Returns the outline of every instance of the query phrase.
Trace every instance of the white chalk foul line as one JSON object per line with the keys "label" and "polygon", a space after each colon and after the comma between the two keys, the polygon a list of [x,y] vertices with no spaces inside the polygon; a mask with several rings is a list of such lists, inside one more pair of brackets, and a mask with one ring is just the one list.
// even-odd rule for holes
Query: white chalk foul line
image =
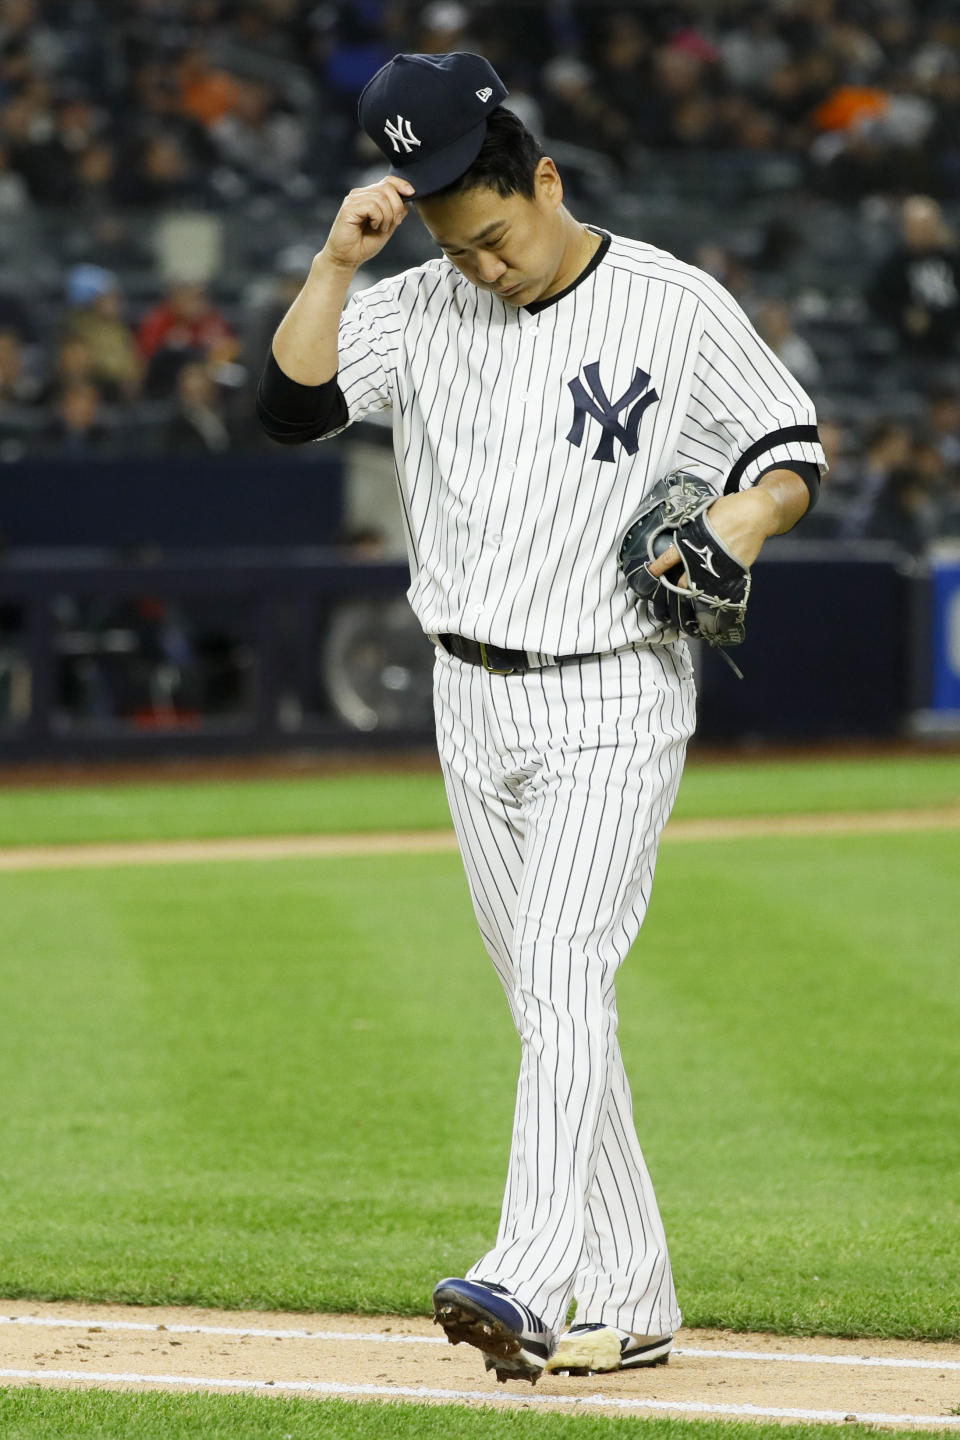
{"label": "white chalk foul line", "polygon": [[[446,1346],[446,1336],[296,1329],[277,1329],[119,1321],[75,1318],[20,1316],[0,1316],[0,1325],[37,1326],[51,1328],[75,1328],[90,1331],[120,1331],[207,1335],[278,1339],[308,1339],[323,1342]],[[880,1357],[689,1347],[675,1347],[673,1354],[680,1356],[781,1363],[793,1363],[902,1369],[926,1369],[942,1371],[960,1371],[960,1361],[924,1359],[905,1357]]]}
{"label": "white chalk foul line", "polygon": [[700,1358],[716,1358],[785,1363],[803,1363],[838,1366],[903,1368],[960,1371],[960,1362],[919,1359],[904,1357],[877,1357],[773,1352],[725,1349],[687,1348],[675,1347],[672,1353],[679,1356],[688,1356]]}
{"label": "white chalk foul line", "polygon": [[[444,1345],[448,1343],[445,1336],[398,1334],[382,1332],[343,1332],[322,1330],[249,1328],[179,1324],[165,1324],[73,1318],[22,1316],[0,1316],[0,1324],[29,1325],[53,1328],[74,1328],[97,1331],[125,1331],[248,1337],[276,1339],[308,1339],[323,1342],[351,1342],[371,1344]],[[774,1352],[751,1350],[675,1347],[672,1353],[679,1356],[766,1362],[948,1371],[960,1371],[960,1361],[909,1358]]]}
{"label": "white chalk foul line", "polygon": [[426,1336],[377,1332],[345,1332],[291,1329],[244,1328],[240,1327],[98,1320],[94,1318],[87,1319],[23,1316],[0,1316],[0,1324],[31,1325],[52,1328],[78,1328],[86,1330],[151,1332],[224,1336],[228,1335],[275,1339],[308,1339],[334,1342],[351,1341],[372,1343],[447,1345],[446,1335]]}
{"label": "white chalk foul line", "polygon": [[[450,1401],[458,1403],[518,1404],[542,1406],[557,1405],[575,1408],[598,1407],[621,1410],[674,1412],[839,1422],[846,1421],[852,1412],[709,1402],[653,1400],[602,1395],[576,1396],[539,1393],[519,1395],[497,1391],[462,1391],[429,1387],[354,1385],[322,1381],[277,1381],[231,1377],[164,1376],[126,1372],[0,1369],[0,1380],[72,1381],[112,1384],[143,1384],[214,1389],[224,1388],[250,1391],[289,1392],[351,1397]],[[860,1423],[960,1426],[960,1417],[856,1412],[855,1418]]]}

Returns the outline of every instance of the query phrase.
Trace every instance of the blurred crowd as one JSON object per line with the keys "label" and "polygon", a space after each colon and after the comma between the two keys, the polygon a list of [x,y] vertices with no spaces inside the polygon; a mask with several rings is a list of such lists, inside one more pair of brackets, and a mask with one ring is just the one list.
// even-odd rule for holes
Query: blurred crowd
{"label": "blurred crowd", "polygon": [[[0,265],[0,462],[35,456],[107,457],[135,453],[214,454],[263,445],[252,419],[251,393],[271,331],[305,274],[304,246],[227,291],[215,270],[145,263],[142,236],[171,214],[200,213],[225,227],[293,213],[318,241],[330,205],[375,159],[355,124],[357,94],[374,70],[398,50],[478,49],[489,57],[510,87],[510,104],[571,163],[594,164],[616,197],[643,191],[653,158],[710,155],[790,161],[795,222],[791,244],[766,257],[776,285],[728,246],[702,244],[690,254],[737,293],[764,336],[820,404],[834,471],[818,524],[820,533],[893,539],[917,551],[940,534],[960,534],[960,9],[953,0],[652,0],[629,4],[589,0],[433,0],[0,0],[0,238],[38,217],[59,216],[63,264],[46,306]],[[916,402],[898,415],[845,414],[809,315],[795,303],[789,279],[806,206],[816,227],[826,205],[842,213],[880,203],[889,219],[890,243],[860,272],[860,321],[887,335]],[[864,394],[874,381],[862,362]]]}
{"label": "blurred crowd", "polygon": [[0,214],[38,205],[228,206],[262,189],[303,201],[335,179],[354,152],[356,96],[373,71],[397,50],[480,49],[509,84],[512,103],[541,134],[604,152],[627,175],[643,149],[792,153],[803,158],[809,185],[842,198],[892,188],[960,198],[960,14],[952,0],[649,0],[633,4],[588,0],[431,0],[44,0],[3,0],[0,4]]}

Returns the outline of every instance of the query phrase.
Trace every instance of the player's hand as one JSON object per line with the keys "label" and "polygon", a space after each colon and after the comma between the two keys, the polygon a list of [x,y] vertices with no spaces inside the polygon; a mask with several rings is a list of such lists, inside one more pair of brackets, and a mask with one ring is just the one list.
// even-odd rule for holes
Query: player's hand
{"label": "player's hand", "polygon": [[387,175],[380,183],[353,190],[346,196],[334,221],[321,254],[327,261],[344,269],[355,270],[379,253],[406,216],[407,208],[405,201],[414,195],[414,186],[397,176]]}
{"label": "player's hand", "polygon": [[[749,568],[756,559],[766,539],[776,531],[776,502],[763,488],[754,488],[719,498],[706,511],[707,519],[718,537],[734,557]],[[676,546],[672,545],[647,567],[651,575],[658,578],[673,567],[681,564],[681,556]],[[676,583],[685,588],[687,582],[685,573]]]}

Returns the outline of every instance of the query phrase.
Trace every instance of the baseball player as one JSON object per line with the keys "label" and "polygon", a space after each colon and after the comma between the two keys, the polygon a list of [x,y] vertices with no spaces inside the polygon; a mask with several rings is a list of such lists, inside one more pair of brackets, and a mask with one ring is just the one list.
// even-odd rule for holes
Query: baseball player
{"label": "baseball player", "polygon": [[[303,288],[276,332],[258,394],[258,412],[269,435],[291,444],[331,435],[375,410],[392,409],[396,469],[411,571],[410,603],[435,648],[435,704],[440,760],[477,919],[522,1042],[515,1119],[500,1226],[492,1247],[463,1278],[444,1279],[434,1290],[435,1316],[452,1341],[475,1345],[500,1380],[664,1363],[680,1316],[661,1218],[635,1129],[632,1101],[617,1038],[615,975],[639,932],[649,898],[659,838],[674,801],[695,716],[692,671],[682,630],[637,600],[618,564],[618,544],[645,496],[676,468],[709,483],[708,542],[696,547],[708,575],[722,555],[746,572],[768,536],[791,529],[815,498],[823,462],[811,403],[716,281],[666,252],[579,222],[565,207],[558,168],[503,103],[507,89],[482,56],[398,54],[371,79],[360,99],[360,123],[393,167],[383,180],[347,195]],[[413,204],[438,247],[439,256],[346,298],[353,274],[387,244]],[[680,538],[649,564],[649,583],[679,572]],[[641,1107],[656,1104],[656,1076],[650,1077]],[[451,1082],[470,1085],[450,1054]],[[576,1324],[563,1329],[573,1300]]]}

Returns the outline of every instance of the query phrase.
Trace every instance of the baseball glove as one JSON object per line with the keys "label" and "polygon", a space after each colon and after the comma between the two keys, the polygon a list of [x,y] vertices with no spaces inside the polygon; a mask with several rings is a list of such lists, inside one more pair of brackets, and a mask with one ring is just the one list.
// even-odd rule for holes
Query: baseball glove
{"label": "baseball glove", "polygon": [[[714,646],[727,647],[742,643],[745,636],[745,614],[751,586],[750,570],[731,554],[710,524],[705,512],[718,497],[712,487],[699,477],[677,469],[654,485],[621,541],[617,558],[629,586],[646,605],[651,618],[660,624],[673,626]],[[647,565],[673,545],[677,546],[682,562],[658,578],[651,575]]]}

